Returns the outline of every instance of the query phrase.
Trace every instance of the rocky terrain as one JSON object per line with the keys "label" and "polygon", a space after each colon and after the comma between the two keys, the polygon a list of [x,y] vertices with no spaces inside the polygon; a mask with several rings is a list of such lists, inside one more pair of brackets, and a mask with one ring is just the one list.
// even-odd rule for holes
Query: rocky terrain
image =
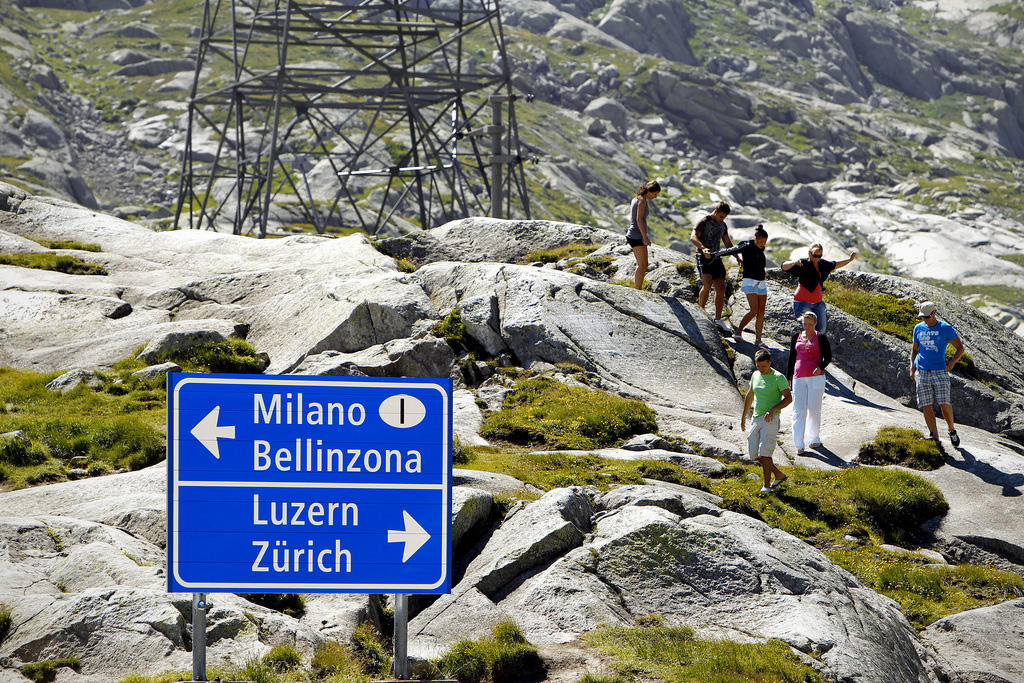
{"label": "rocky terrain", "polygon": [[[737,208],[736,228],[764,221],[773,238],[769,247],[778,257],[818,240],[832,253],[858,248],[865,269],[932,281],[967,299],[1004,324],[1023,333],[1024,269],[1018,244],[1024,225],[1024,56],[1024,18],[1018,3],[995,0],[806,0],[778,3],[755,0],[526,0],[502,5],[515,86],[538,97],[517,110],[523,141],[537,163],[526,167],[534,218],[564,220],[620,230],[631,189],[650,176],[667,186],[651,215],[655,242],[688,251],[687,231],[712,202],[725,198]],[[19,186],[167,228],[174,206],[183,140],[185,97],[191,85],[201,4],[192,0],[18,0],[0,7],[0,43],[9,61],[0,71],[0,165]],[[301,230],[274,212],[277,231]],[[210,154],[211,140],[197,139],[195,154]],[[329,178],[308,177],[319,197]]]}
{"label": "rocky terrain", "polygon": [[[480,419],[500,408],[514,381],[495,366],[529,369],[563,383],[644,400],[656,413],[659,437],[598,452],[608,459],[653,458],[706,474],[743,457],[739,392],[753,367],[749,342],[727,348],[676,264],[689,258],[662,246],[652,249],[652,293],[613,284],[607,272],[630,273],[633,258],[616,233],[593,227],[546,221],[469,219],[373,245],[362,234],[336,239],[307,234],[266,241],[205,231],[157,231],[64,201],[29,195],[0,184],[0,253],[13,254],[45,251],[36,240],[97,244],[101,251],[57,250],[105,268],[107,275],[69,274],[0,264],[0,308],[4,321],[0,364],[40,371],[102,370],[142,346],[243,336],[269,359],[268,373],[451,376],[456,382],[455,431],[464,444],[485,444]],[[834,681],[1020,680],[1020,600],[951,615],[918,634],[898,607],[804,541],[749,515],[730,510],[716,494],[657,480],[607,490],[577,486],[541,492],[507,476],[456,468],[453,519],[458,580],[451,595],[415,604],[409,650],[417,662],[437,656],[459,638],[475,637],[501,619],[512,618],[549,659],[549,680],[578,681],[587,664],[554,656],[598,624],[630,624],[651,612],[710,637],[747,642],[779,639]],[[17,682],[22,664],[74,655],[82,661],[78,673],[63,669],[59,680],[90,683],[190,667],[190,601],[164,590],[166,471],[160,464],[138,471],[0,493],[0,603],[12,607],[10,633],[0,641],[0,675]],[[959,329],[977,367],[973,373],[954,375],[954,403],[964,444],[937,470],[919,473],[941,490],[950,508],[919,531],[936,567],[970,561],[1024,574],[1024,540],[1019,523],[1024,472],[1024,383],[1013,365],[1024,353],[1024,341],[958,298],[918,281],[854,272],[841,279],[914,300],[933,298]],[[908,345],[831,306],[830,329],[837,357],[828,374],[822,436],[829,449],[797,456],[783,434],[778,463],[843,471],[883,425],[921,426],[904,377]],[[210,616],[210,662],[244,660],[284,641],[308,650],[327,637],[347,637],[358,622],[380,616],[379,601],[364,595],[311,595],[297,619],[229,595],[216,595]],[[779,365],[791,326],[787,282],[773,280],[766,329]],[[457,307],[473,357],[436,335],[435,325]],[[593,246],[589,256],[529,264],[528,254],[576,242]],[[526,496],[500,520],[492,512],[499,497]],[[415,260],[419,269],[406,273],[383,251]],[[665,450],[666,439],[681,440],[691,451]],[[986,634],[998,632],[1002,649],[989,649]]]}

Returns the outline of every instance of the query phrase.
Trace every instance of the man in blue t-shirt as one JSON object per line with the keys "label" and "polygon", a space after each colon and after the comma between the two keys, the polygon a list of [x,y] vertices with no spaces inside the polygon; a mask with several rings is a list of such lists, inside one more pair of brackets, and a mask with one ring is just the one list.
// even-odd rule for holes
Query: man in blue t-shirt
{"label": "man in blue t-shirt", "polygon": [[[918,404],[922,411],[932,439],[937,440],[937,430],[933,404],[938,403],[948,426],[950,442],[957,448],[961,441],[955,429],[952,408],[950,402],[950,383],[948,373],[964,353],[964,346],[957,333],[951,325],[937,318],[936,305],[931,301],[920,304],[919,316],[923,321],[914,327],[910,372],[911,380],[915,382]],[[952,342],[956,353],[947,363],[945,354],[947,347]]]}

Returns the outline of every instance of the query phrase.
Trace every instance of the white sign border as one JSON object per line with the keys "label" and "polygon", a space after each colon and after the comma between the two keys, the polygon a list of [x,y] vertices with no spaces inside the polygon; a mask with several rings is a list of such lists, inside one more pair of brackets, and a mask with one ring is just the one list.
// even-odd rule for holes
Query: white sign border
{"label": "white sign border", "polygon": [[[436,383],[422,382],[354,381],[301,379],[278,376],[264,379],[219,377],[186,377],[175,384],[173,400],[174,409],[173,460],[173,477],[170,483],[173,488],[173,532],[168,540],[174,559],[173,565],[169,569],[179,586],[198,592],[215,592],[210,589],[228,589],[224,592],[248,591],[289,592],[304,590],[320,590],[340,593],[354,589],[367,592],[396,593],[411,590],[425,591],[440,587],[448,576],[448,532],[451,522],[450,515],[448,467],[444,466],[441,485],[389,485],[353,484],[345,488],[376,488],[409,489],[440,488],[442,493],[441,556],[441,571],[439,579],[431,584],[271,583],[200,583],[183,580],[179,573],[180,554],[179,550],[178,495],[180,486],[196,485],[196,481],[180,484],[178,472],[180,463],[179,436],[181,427],[179,393],[182,387],[191,384],[266,385],[281,384],[291,386],[336,386],[396,389],[433,389],[441,394],[443,406],[442,435],[442,456],[446,465],[449,457],[449,397],[444,387]],[[308,483],[268,482],[272,487],[313,488]],[[252,485],[244,482],[203,482],[224,486]],[[329,488],[333,486],[317,484],[316,488]]]}

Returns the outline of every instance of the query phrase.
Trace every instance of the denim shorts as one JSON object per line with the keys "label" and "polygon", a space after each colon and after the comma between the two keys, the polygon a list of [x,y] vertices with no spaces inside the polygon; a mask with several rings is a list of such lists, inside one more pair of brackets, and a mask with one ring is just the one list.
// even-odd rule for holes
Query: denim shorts
{"label": "denim shorts", "polygon": [[741,290],[746,294],[752,294],[767,295],[767,285],[765,280],[756,280],[749,278],[743,278],[741,282]]}

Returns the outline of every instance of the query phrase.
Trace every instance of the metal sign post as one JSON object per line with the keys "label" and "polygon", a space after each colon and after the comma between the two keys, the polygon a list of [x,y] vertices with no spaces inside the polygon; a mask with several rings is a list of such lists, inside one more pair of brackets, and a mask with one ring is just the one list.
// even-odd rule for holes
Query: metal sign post
{"label": "metal sign post", "polygon": [[394,623],[394,675],[397,680],[408,680],[408,673],[407,639],[408,633],[408,595],[402,594],[395,594]]}
{"label": "metal sign post", "polygon": [[206,674],[206,593],[193,593],[192,608],[192,634],[193,670],[192,677],[193,681],[207,681]]}

